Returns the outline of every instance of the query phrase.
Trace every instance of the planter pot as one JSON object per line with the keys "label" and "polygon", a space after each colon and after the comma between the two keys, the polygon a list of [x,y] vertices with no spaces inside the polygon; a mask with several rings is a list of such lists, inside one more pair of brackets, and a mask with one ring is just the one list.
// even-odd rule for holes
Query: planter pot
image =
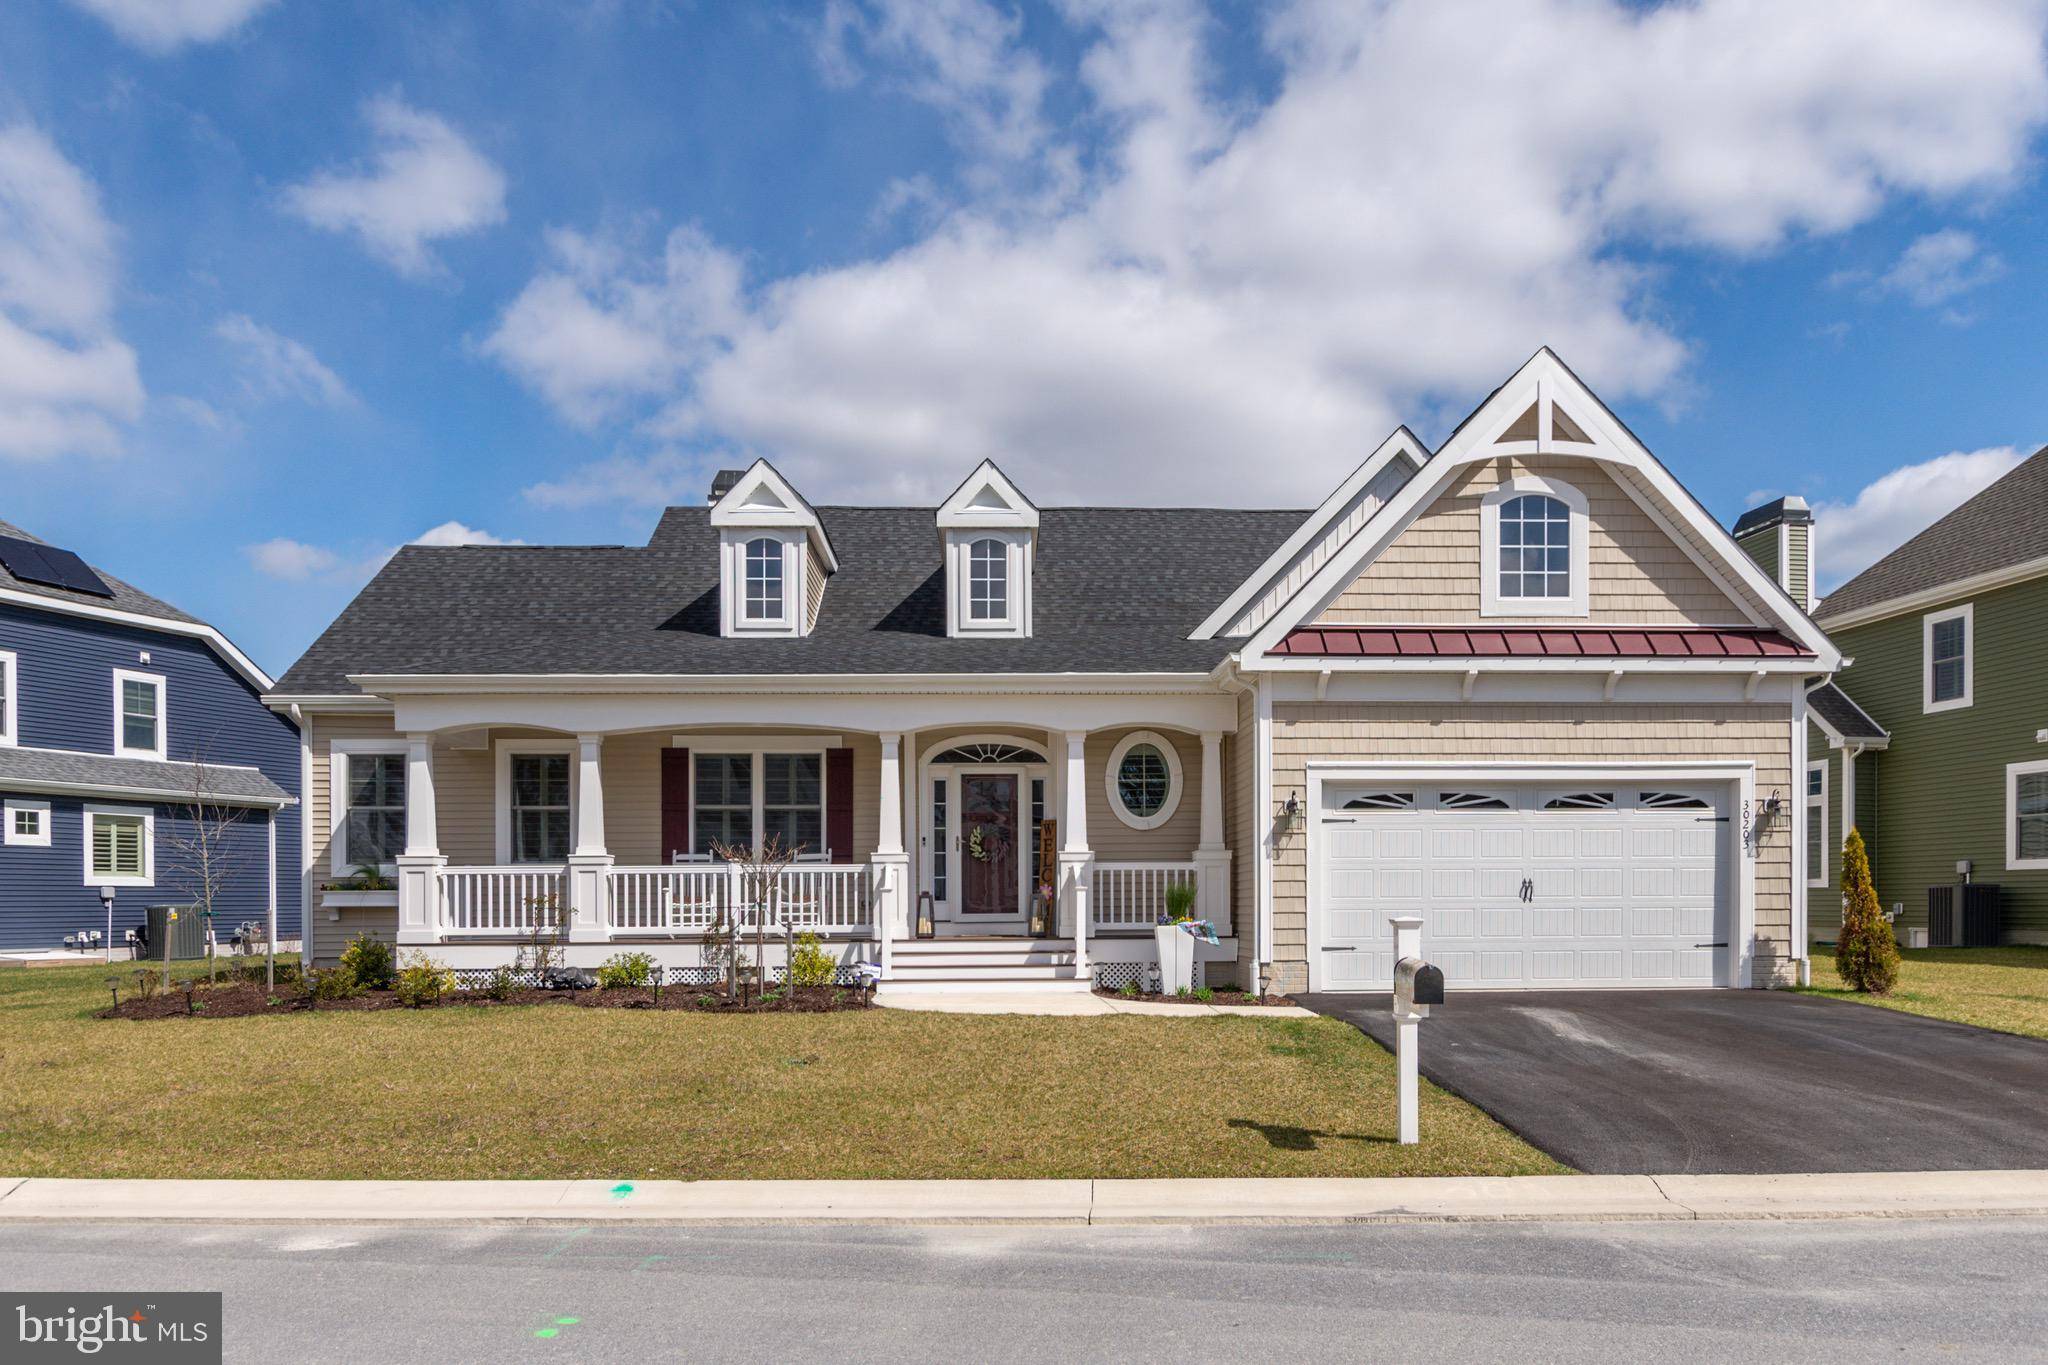
{"label": "planter pot", "polygon": [[1173,925],[1154,925],[1154,935],[1160,966],[1162,992],[1172,994],[1184,989],[1193,989],[1194,937]]}
{"label": "planter pot", "polygon": [[329,920],[338,920],[343,909],[389,909],[395,913],[398,903],[398,891],[394,889],[363,891],[322,891],[318,893],[321,908],[327,912]]}

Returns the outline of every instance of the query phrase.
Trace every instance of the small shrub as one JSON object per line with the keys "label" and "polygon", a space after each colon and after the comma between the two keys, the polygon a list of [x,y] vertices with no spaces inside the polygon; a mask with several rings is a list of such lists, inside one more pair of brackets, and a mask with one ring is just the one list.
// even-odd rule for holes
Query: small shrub
{"label": "small shrub", "polygon": [[832,985],[837,976],[837,961],[823,947],[818,934],[806,932],[797,936],[790,958],[788,977],[789,984],[796,987],[811,987]]}
{"label": "small shrub", "polygon": [[137,968],[133,974],[136,993],[143,1004],[148,1004],[154,997],[159,987],[160,980],[154,968]]}
{"label": "small shrub", "polygon": [[1174,923],[1192,918],[1192,911],[1197,899],[1197,888],[1188,882],[1177,882],[1168,886],[1164,894],[1167,918]]}
{"label": "small shrub", "polygon": [[339,959],[339,969],[348,972],[363,990],[384,990],[392,987],[395,970],[393,949],[389,943],[363,932],[349,942]]}
{"label": "small shrub", "polygon": [[420,950],[408,956],[396,974],[393,987],[394,994],[402,1005],[416,1009],[439,1002],[445,995],[451,994],[457,989],[457,979],[452,969]]}
{"label": "small shrub", "polygon": [[1872,881],[1866,846],[1859,829],[1852,828],[1844,844],[1842,877],[1844,903],[1835,967],[1844,983],[1859,993],[1888,994],[1896,985],[1900,967],[1899,949],[1890,923],[1885,917]]}
{"label": "small shrub", "polygon": [[505,965],[500,965],[493,970],[482,986],[475,988],[475,993],[489,999],[503,1001],[510,999],[516,987],[516,980],[512,969]]}
{"label": "small shrub", "polygon": [[1205,985],[1193,989],[1192,994],[1193,998],[1199,1002],[1208,1003],[1214,999],[1214,990]]}
{"label": "small shrub", "polygon": [[308,993],[315,1002],[344,1000],[360,995],[363,989],[349,968],[338,967],[315,969],[310,973],[307,984]]}
{"label": "small shrub", "polygon": [[1126,982],[1119,990],[1118,994],[1127,998],[1137,998],[1141,993],[1138,981],[1134,979]]}
{"label": "small shrub", "polygon": [[653,957],[643,952],[615,954],[596,969],[597,986],[601,989],[639,988],[648,986],[655,969]]}

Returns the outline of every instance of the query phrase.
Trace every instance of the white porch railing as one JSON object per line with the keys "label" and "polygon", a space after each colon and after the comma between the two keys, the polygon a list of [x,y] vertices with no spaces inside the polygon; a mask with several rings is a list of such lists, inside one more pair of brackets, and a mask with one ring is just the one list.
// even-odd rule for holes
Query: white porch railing
{"label": "white porch railing", "polygon": [[[698,933],[708,929],[722,912],[749,928],[760,923],[764,908],[747,900],[744,874],[734,866],[681,865],[613,868],[608,880],[608,927],[614,935],[639,932]],[[866,930],[872,927],[873,875],[868,864],[794,865],[781,873],[766,910],[768,924],[832,931]]]}
{"label": "white porch railing", "polygon": [[[1165,910],[1168,888],[1183,884],[1200,892],[1198,863],[1188,862],[1096,862],[1093,870],[1091,927],[1108,930],[1150,929]],[[1200,914],[1199,899],[1194,913]]]}
{"label": "white porch railing", "polygon": [[440,876],[442,904],[441,928],[447,934],[509,934],[530,932],[539,924],[564,924],[568,913],[564,868],[531,865],[511,867],[465,867],[445,869]]}

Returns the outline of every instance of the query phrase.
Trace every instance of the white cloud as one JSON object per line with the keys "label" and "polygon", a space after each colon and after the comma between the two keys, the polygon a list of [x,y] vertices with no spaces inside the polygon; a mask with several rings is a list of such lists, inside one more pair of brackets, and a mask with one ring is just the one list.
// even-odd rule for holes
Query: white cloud
{"label": "white cloud", "polygon": [[[558,232],[555,257],[508,306],[483,348],[573,422],[625,421],[660,448],[767,452],[812,496],[935,498],[984,455],[998,456],[1036,499],[1312,502],[1400,420],[1472,402],[1544,342],[1553,345],[1607,396],[1670,399],[1684,389],[1690,347],[1660,309],[1654,265],[1672,248],[1742,257],[1869,220],[1895,198],[1993,194],[2012,182],[2048,112],[2041,0],[1893,0],[1876,23],[1861,0],[1774,5],[1718,0],[1646,10],[1614,0],[1295,1],[1270,19],[1271,94],[1261,103],[1215,92],[1208,16],[1188,3],[1067,0],[1061,10],[1082,53],[1070,75],[1086,103],[1070,123],[1108,138],[1099,148],[1046,136],[1035,155],[1087,168],[1067,191],[986,185],[900,251],[778,279],[746,279],[737,258],[685,226],[658,253]],[[942,72],[923,97],[958,116],[951,92],[1025,90],[1036,65],[1007,10],[950,5],[932,31],[887,28],[891,8],[856,11],[857,38],[838,53]],[[608,464],[542,487],[596,489],[619,482]]]}
{"label": "white cloud", "polygon": [[99,17],[127,41],[159,56],[191,43],[213,42],[230,34],[275,0],[70,0],[76,6]]}
{"label": "white cloud", "polygon": [[1920,307],[1935,307],[1997,279],[2006,271],[2002,258],[1984,250],[1973,234],[1956,229],[1946,229],[1920,237],[1908,246],[1889,270],[1877,279],[1875,287],[1881,292],[1901,295]]}
{"label": "white cloud", "polygon": [[[255,570],[269,577],[295,583],[316,580],[343,583],[360,583],[374,576],[401,547],[387,545],[370,549],[340,550],[283,537],[245,546],[245,553]],[[426,530],[408,543],[428,546],[516,545],[525,543],[515,538],[506,538],[450,520]]]}
{"label": "white cloud", "polygon": [[506,181],[503,173],[440,117],[410,106],[394,95],[371,100],[364,111],[378,144],[368,166],[322,172],[284,192],[285,208],[318,227],[359,236],[365,248],[403,274],[421,278],[439,269],[429,248],[433,243],[501,222],[505,216]]}
{"label": "white cloud", "polygon": [[1871,482],[1848,501],[1821,501],[1814,504],[1818,583],[1825,592],[1854,576],[2014,468],[2034,447],[1999,446],[1966,452],[1953,452],[1896,469]]}
{"label": "white cloud", "polygon": [[214,334],[234,347],[240,362],[240,380],[245,393],[257,400],[286,399],[335,408],[353,406],[357,400],[344,382],[301,343],[265,327],[245,315],[231,314],[217,321]]}
{"label": "white cloud", "polygon": [[27,124],[0,128],[0,457],[40,459],[69,454],[109,454],[120,450],[125,426],[140,416],[145,396],[134,351],[116,334],[111,313],[118,275],[114,229],[102,213],[96,188],[42,133]]}
{"label": "white cloud", "polygon": [[641,455],[621,454],[580,467],[562,479],[537,483],[522,490],[527,501],[547,509],[578,509],[613,503],[652,508],[702,500],[709,493],[708,459],[671,450],[660,450]]}

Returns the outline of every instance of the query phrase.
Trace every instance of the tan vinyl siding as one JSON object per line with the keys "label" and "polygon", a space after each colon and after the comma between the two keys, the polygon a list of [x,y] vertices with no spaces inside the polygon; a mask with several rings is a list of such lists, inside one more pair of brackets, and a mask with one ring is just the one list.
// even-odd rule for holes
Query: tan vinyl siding
{"label": "tan vinyl siding", "polygon": [[1472,466],[1412,522],[1320,616],[1322,623],[1354,625],[1397,623],[1511,623],[1532,618],[1555,626],[1576,618],[1481,617],[1481,509],[1484,498],[1506,480],[1526,475],[1552,476],[1578,489],[1588,501],[1588,621],[1653,625],[1726,625],[1746,618],[1676,542],[1594,461],[1555,457],[1500,458]]}
{"label": "tan vinyl siding", "polygon": [[396,909],[352,908],[331,912],[322,907],[319,886],[334,879],[331,863],[332,814],[330,764],[334,739],[398,740],[388,717],[325,715],[314,713],[306,721],[310,760],[304,801],[310,865],[305,874],[313,888],[309,927],[309,946],[316,962],[332,962],[351,937],[362,931],[388,940],[395,937]]}
{"label": "tan vinyl siding", "polygon": [[[1472,705],[1282,703],[1274,708],[1272,800],[1277,804],[1294,795],[1307,805],[1307,761],[1509,761],[1540,762],[1657,761],[1675,764],[1733,759],[1754,761],[1758,798],[1796,791],[1791,780],[1792,723],[1789,709],[1739,705]],[[1791,822],[1788,816],[1762,826],[1755,869],[1756,982],[1782,984],[1791,980]],[[1306,989],[1308,872],[1305,854],[1307,818],[1277,842],[1274,861],[1274,987],[1283,990]]]}
{"label": "tan vinyl siding", "polygon": [[1394,458],[1344,508],[1321,537],[1307,547],[1267,585],[1261,596],[1222,633],[1228,636],[1245,636],[1255,633],[1412,477],[1416,469],[1404,458]]}
{"label": "tan vinyl siding", "polygon": [[1183,770],[1180,798],[1171,818],[1155,829],[1141,830],[1130,827],[1112,809],[1106,786],[1107,763],[1116,745],[1140,726],[1095,732],[1088,737],[1084,755],[1088,774],[1088,834],[1098,862],[1184,861],[1192,858],[1200,837],[1201,749],[1200,737],[1168,730],[1151,731],[1172,744]]}

